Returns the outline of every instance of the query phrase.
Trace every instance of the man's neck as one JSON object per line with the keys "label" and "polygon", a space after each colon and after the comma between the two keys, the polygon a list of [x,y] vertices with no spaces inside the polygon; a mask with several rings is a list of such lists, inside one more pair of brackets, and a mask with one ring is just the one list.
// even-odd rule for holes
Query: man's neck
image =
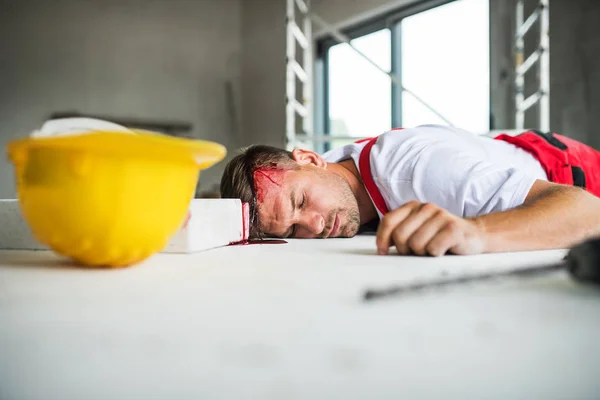
{"label": "man's neck", "polygon": [[377,212],[363,183],[359,172],[353,160],[349,159],[336,163],[330,163],[327,167],[330,171],[342,177],[349,185],[358,203],[361,225],[369,222],[377,218]]}

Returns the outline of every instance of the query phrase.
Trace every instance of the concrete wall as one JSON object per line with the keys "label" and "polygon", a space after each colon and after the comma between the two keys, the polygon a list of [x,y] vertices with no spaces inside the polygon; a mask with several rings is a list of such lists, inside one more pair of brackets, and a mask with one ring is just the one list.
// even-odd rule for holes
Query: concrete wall
{"label": "concrete wall", "polygon": [[[85,0],[0,0],[0,146],[2,150],[9,139],[25,135],[40,124],[51,112],[71,110],[87,113],[142,118],[190,121],[196,137],[220,142],[230,148],[239,146],[238,138],[233,133],[231,110],[239,111],[241,34],[241,0]],[[0,198],[15,197],[12,168],[3,154],[0,158]],[[203,173],[200,187],[209,187],[219,180],[224,163]],[[237,98],[237,109],[227,102],[228,86]]]}
{"label": "concrete wall", "polygon": [[514,77],[512,72],[514,63],[512,56],[512,33],[515,29],[515,20],[514,16],[515,0],[490,0],[490,93],[491,125],[492,129],[505,129],[514,128],[515,123],[513,85]]}
{"label": "concrete wall", "polygon": [[[600,35],[600,3],[596,0],[550,0],[550,23],[551,125],[552,130],[582,141],[600,149],[600,112]],[[491,0],[491,62],[492,106],[496,128],[514,128],[514,116],[512,94],[513,78],[511,74],[512,54],[510,40],[514,27],[514,0]]]}
{"label": "concrete wall", "polygon": [[286,73],[285,68],[286,56],[285,0],[243,0],[242,5],[241,34],[242,53],[241,60],[242,86],[241,131],[241,144],[244,146],[256,143],[267,144],[283,147],[285,136],[285,85]]}
{"label": "concrete wall", "polygon": [[585,141],[600,150],[600,2],[593,0],[572,0],[568,2],[554,0],[550,2],[551,50],[551,129]]}

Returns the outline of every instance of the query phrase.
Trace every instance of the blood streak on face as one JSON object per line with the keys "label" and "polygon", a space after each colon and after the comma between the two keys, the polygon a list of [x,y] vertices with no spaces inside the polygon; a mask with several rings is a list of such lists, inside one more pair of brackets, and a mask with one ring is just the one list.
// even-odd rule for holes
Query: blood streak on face
{"label": "blood streak on face", "polygon": [[278,168],[265,168],[254,171],[254,175],[255,187],[257,195],[257,201],[260,202],[264,201],[265,196],[268,191],[273,190],[279,190],[282,188],[284,175],[285,175],[286,171]]}

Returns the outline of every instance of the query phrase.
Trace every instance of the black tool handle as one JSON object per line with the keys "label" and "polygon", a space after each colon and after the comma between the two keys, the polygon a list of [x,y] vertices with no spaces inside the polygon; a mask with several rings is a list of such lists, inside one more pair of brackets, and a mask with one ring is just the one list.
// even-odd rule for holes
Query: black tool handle
{"label": "black tool handle", "polygon": [[593,238],[573,247],[566,256],[566,266],[571,276],[578,281],[590,283],[600,284],[600,238]]}

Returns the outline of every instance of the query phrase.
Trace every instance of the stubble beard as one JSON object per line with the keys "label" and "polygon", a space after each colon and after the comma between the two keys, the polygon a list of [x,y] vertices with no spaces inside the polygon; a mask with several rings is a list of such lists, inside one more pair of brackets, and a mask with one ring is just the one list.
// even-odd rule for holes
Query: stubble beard
{"label": "stubble beard", "polygon": [[[333,213],[333,219],[331,219],[333,224],[336,212],[340,217],[340,226],[338,229],[338,237],[352,237],[356,235],[360,227],[360,214],[357,200],[354,195],[348,183],[340,177],[339,178],[342,184],[340,187],[342,202],[342,206],[337,211]],[[341,219],[345,214],[345,223]]]}

